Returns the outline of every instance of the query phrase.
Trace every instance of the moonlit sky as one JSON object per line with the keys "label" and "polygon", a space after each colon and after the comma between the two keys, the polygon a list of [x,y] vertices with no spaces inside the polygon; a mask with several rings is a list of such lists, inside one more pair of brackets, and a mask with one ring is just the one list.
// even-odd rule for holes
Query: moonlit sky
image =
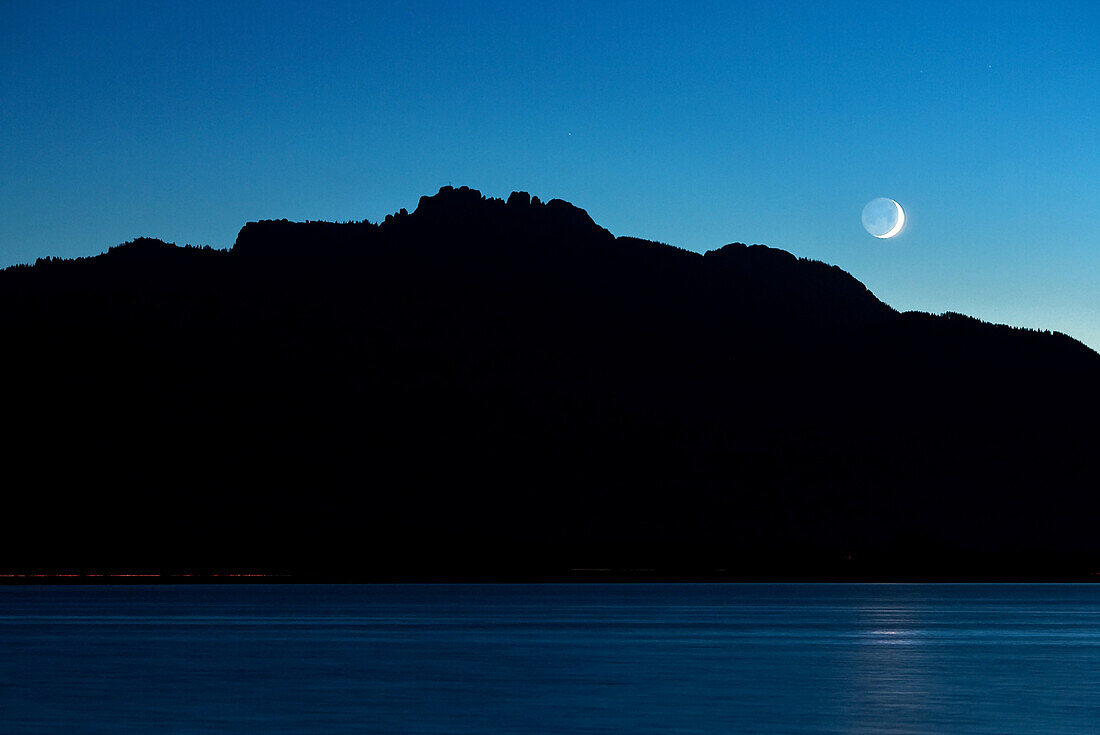
{"label": "moonlit sky", "polygon": [[[999,3],[659,2],[539,4],[504,2],[285,3],[0,2],[0,265],[95,254],[138,235],[229,248],[243,223],[261,218],[376,220],[447,184],[467,185],[499,198],[517,189],[574,202],[615,234],[642,236],[703,252],[734,241],[769,245],[841,266],[894,308],[968,313],[993,322],[1064,331],[1100,349],[1100,2]],[[877,240],[861,228],[861,208],[877,196],[894,198],[907,210],[906,230],[893,240]]]}

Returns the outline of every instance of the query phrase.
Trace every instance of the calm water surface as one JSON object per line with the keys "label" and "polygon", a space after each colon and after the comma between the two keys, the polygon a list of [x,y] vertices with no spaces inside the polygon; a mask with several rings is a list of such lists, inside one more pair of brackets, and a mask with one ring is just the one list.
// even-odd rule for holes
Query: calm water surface
{"label": "calm water surface", "polygon": [[301,586],[0,587],[0,733],[877,733],[1100,733],[1100,585],[607,585]]}

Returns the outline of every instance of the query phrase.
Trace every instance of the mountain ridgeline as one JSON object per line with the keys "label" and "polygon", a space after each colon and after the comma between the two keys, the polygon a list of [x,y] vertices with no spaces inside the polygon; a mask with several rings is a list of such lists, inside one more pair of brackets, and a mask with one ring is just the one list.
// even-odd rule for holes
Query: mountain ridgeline
{"label": "mountain ridgeline", "polygon": [[1100,569],[1097,449],[1100,444],[1100,356],[1066,336],[997,326],[959,315],[898,314],[843,270],[767,247],[732,244],[702,255],[646,240],[613,236],[573,205],[514,193],[507,202],[448,187],[380,223],[249,222],[229,252],[138,239],[93,258],[41,261],[0,272],[4,383],[5,529],[0,539],[0,571],[263,570],[307,579],[576,578],[603,568],[625,576],[745,578],[1084,578]]}

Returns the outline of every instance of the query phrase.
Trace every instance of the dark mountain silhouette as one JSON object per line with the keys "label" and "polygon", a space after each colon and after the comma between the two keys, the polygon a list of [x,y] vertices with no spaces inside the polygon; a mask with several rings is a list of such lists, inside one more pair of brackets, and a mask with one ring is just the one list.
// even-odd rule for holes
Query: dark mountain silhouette
{"label": "dark mountain silhouette", "polygon": [[702,255],[634,238],[616,238],[567,202],[514,193],[507,202],[448,187],[380,223],[247,223],[230,252],[137,240],[90,259],[42,261],[0,272],[4,354],[4,532],[0,538],[0,566],[9,570],[262,569],[312,578],[567,577],[577,568],[650,569],[663,576],[801,577],[928,576],[1084,577],[1100,569],[1096,452],[1100,442],[1100,356],[1067,336],[991,325],[963,316],[895,312],[841,269],[761,246],[730,245]]}

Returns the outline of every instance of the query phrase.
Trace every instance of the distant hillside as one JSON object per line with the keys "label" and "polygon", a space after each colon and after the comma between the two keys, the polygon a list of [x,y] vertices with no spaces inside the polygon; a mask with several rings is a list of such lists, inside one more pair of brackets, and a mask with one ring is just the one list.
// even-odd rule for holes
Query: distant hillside
{"label": "distant hillside", "polygon": [[991,325],[963,316],[895,312],[843,270],[766,247],[732,244],[702,255],[634,238],[616,238],[567,202],[513,193],[507,202],[448,187],[380,223],[248,223],[230,253],[137,239],[92,259],[40,262],[1,271],[6,528],[0,539],[0,570],[257,569],[336,579],[576,577],[575,569],[650,569],[670,577],[1085,577],[1100,570],[1096,451],[1100,443],[1100,356],[1067,336]]}

